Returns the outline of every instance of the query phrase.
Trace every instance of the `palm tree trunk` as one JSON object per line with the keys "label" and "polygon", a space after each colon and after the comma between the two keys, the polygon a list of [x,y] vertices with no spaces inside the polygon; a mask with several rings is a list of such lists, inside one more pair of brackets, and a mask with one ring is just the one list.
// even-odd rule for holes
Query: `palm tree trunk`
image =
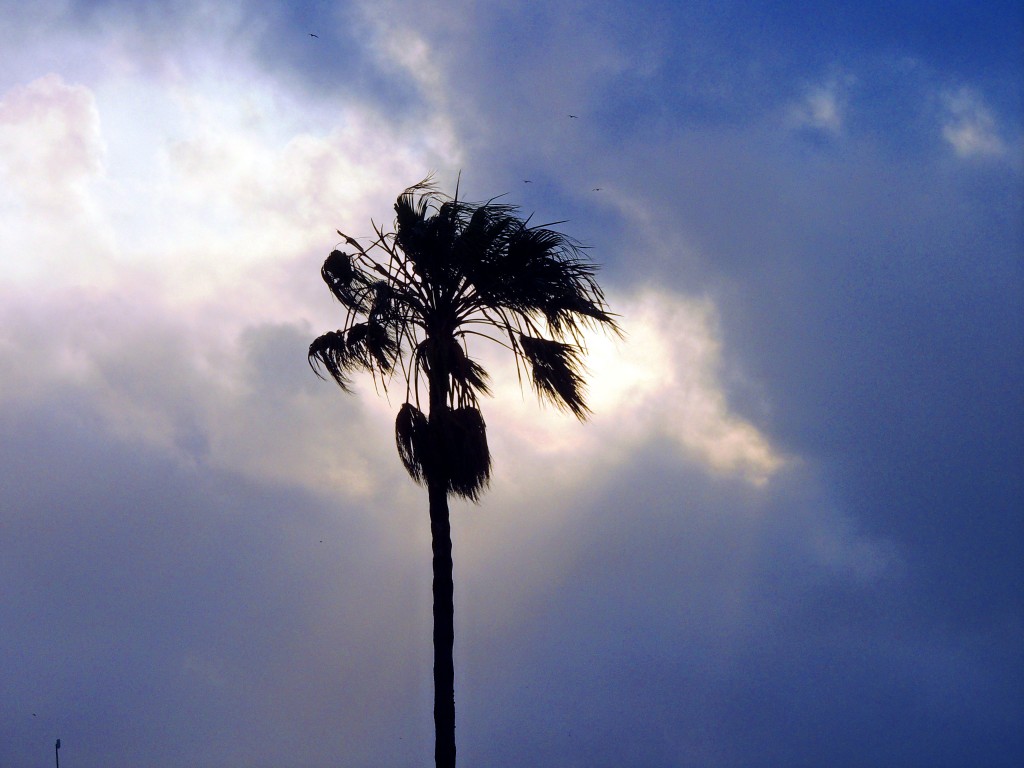
{"label": "palm tree trunk", "polygon": [[[454,643],[454,594],[451,532],[448,503],[448,478],[445,472],[435,471],[446,462],[442,461],[428,479],[428,489],[432,544],[433,598],[435,768],[455,768],[456,762],[453,647]],[[448,392],[448,373],[439,357],[431,355],[428,372],[430,405],[429,420],[434,423],[447,408]],[[442,450],[436,443],[435,449]]]}
{"label": "palm tree trunk", "polygon": [[456,761],[453,647],[454,643],[453,561],[446,487],[433,482],[429,486],[429,497],[433,560],[433,608],[435,763],[436,768],[454,768]]}

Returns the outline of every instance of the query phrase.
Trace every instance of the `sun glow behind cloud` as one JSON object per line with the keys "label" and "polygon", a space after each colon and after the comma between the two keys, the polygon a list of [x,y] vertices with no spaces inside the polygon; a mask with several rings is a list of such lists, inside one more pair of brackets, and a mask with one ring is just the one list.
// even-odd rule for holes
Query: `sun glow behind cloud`
{"label": "sun glow behind cloud", "polygon": [[553,464],[618,461],[648,440],[663,439],[678,448],[683,458],[712,472],[740,477],[757,485],[765,483],[785,462],[757,428],[730,411],[721,378],[720,342],[715,325],[715,309],[710,299],[693,299],[651,289],[633,296],[611,296],[612,310],[620,314],[625,339],[593,332],[585,340],[589,405],[594,413],[586,425],[544,403],[538,407],[523,370],[524,393],[519,393],[517,373],[510,363],[490,354],[488,366],[496,372],[495,403],[485,407],[500,415],[488,419],[501,432],[508,432],[527,451]]}

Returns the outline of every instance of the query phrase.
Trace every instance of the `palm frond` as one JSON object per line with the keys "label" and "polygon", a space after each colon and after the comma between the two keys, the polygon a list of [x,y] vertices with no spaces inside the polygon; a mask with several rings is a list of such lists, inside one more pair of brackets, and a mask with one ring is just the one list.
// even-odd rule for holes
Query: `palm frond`
{"label": "palm frond", "polygon": [[577,346],[552,340],[521,335],[519,339],[520,348],[524,357],[529,364],[533,384],[539,396],[546,398],[558,407],[569,411],[583,421],[590,411],[585,402],[585,383],[582,376],[581,350]]}
{"label": "palm frond", "polygon": [[407,256],[415,262],[424,249],[424,237],[430,200],[429,192],[430,188],[425,181],[406,190],[398,197],[394,206],[396,215],[395,226],[395,236],[397,244]]}
{"label": "palm frond", "polygon": [[350,365],[344,331],[333,331],[322,335],[311,343],[308,354],[308,361],[315,374],[323,379],[321,368],[327,371],[331,378],[345,391],[351,392],[351,382],[345,374]]}
{"label": "palm frond", "polygon": [[486,370],[478,363],[467,356],[463,353],[451,370],[450,374],[453,381],[459,388],[467,392],[477,393],[489,396],[491,392],[488,383],[489,376]]}
{"label": "palm frond", "polygon": [[368,314],[370,318],[380,321],[389,319],[393,316],[394,310],[395,292],[391,285],[385,281],[377,281],[373,286],[373,295]]}
{"label": "palm frond", "polygon": [[444,349],[444,363],[450,379],[454,396],[462,402],[475,402],[475,394],[491,395],[487,381],[488,375],[485,369],[478,363],[467,356],[461,344],[453,338],[449,340]]}
{"label": "palm frond", "polygon": [[394,357],[397,351],[397,345],[385,326],[373,321],[351,325],[345,337],[345,354],[348,367],[360,366],[370,372],[377,370],[383,373],[391,372],[394,362]]}
{"label": "palm frond", "polygon": [[350,310],[359,311],[364,309],[364,299],[360,295],[365,286],[366,280],[354,264],[351,256],[347,253],[337,250],[333,250],[326,259],[321,270],[321,276],[337,300]]}
{"label": "palm frond", "polygon": [[505,308],[521,316],[538,316],[544,319],[549,332],[556,337],[571,337],[578,340],[585,325],[605,325],[616,331],[614,320],[604,309],[604,297],[594,278],[597,267],[584,258],[582,247],[572,239],[556,231],[539,228],[528,228],[516,218],[520,226],[506,226],[500,244],[483,255],[466,274],[476,289],[480,306]]}

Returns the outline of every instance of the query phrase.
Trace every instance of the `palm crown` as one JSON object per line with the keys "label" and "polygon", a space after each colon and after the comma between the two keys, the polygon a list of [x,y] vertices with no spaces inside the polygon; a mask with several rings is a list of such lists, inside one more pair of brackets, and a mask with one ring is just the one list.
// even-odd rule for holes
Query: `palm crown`
{"label": "palm crown", "polygon": [[[401,460],[415,481],[442,485],[447,491],[476,501],[489,480],[491,463],[478,397],[489,393],[487,372],[469,353],[469,337],[483,337],[506,347],[514,354],[519,372],[525,369],[539,396],[583,419],[588,415],[582,364],[584,330],[591,326],[619,332],[595,278],[596,266],[585,257],[582,247],[568,236],[520,217],[517,207],[493,201],[475,205],[439,194],[428,180],[407,189],[396,199],[394,232],[374,225],[376,237],[368,248],[338,231],[352,251],[332,250],[320,273],[334,296],[347,309],[344,328],[321,335],[309,347],[309,362],[319,376],[323,370],[346,391],[353,371],[369,371],[386,389],[397,373],[405,382],[405,401],[396,418],[396,441]],[[429,411],[424,413],[420,398],[422,382],[427,384]]]}

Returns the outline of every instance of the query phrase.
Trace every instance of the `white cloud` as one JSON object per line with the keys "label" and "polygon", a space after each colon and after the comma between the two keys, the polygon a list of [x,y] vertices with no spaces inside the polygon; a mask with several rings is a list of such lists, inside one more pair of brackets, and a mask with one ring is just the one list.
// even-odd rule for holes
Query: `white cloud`
{"label": "white cloud", "polygon": [[806,103],[808,118],[811,125],[837,133],[841,127],[841,120],[838,102],[834,91],[820,88],[811,92]]}
{"label": "white cloud", "polygon": [[756,427],[730,410],[722,381],[721,343],[716,326],[714,305],[707,299],[691,299],[663,291],[648,290],[632,296],[611,297],[612,310],[621,314],[626,337],[623,341],[593,332],[587,340],[587,361],[591,418],[585,425],[547,405],[537,406],[532,390],[521,394],[513,365],[496,357],[487,364],[496,374],[495,401],[486,405],[489,423],[500,441],[513,440],[516,453],[536,456],[539,465],[598,466],[619,462],[647,441],[663,439],[676,446],[685,460],[710,472],[762,484],[784,465],[785,460]]}
{"label": "white cloud", "polygon": [[0,249],[3,258],[5,283],[9,286],[71,281],[83,287],[104,284],[113,235],[104,222],[96,195],[103,175],[105,150],[95,98],[89,88],[64,82],[59,76],[51,74],[0,94],[0,221],[4,234]]}
{"label": "white cloud", "polygon": [[87,88],[67,84],[57,75],[51,74],[8,92],[0,102],[0,157],[5,173],[6,185],[12,186],[32,201],[56,208],[79,202],[83,194],[82,183],[98,175],[102,170],[103,149],[99,131],[99,118],[92,94]]}
{"label": "white cloud", "polygon": [[246,346],[281,323],[291,329],[289,357],[269,364],[292,366],[313,385],[317,381],[305,365],[304,341],[339,321],[317,274],[322,257],[337,239],[335,227],[367,229],[371,218],[386,223],[395,193],[439,165],[447,165],[456,145],[444,132],[422,136],[415,126],[398,126],[356,102],[324,120],[320,107],[292,101],[255,74],[238,71],[186,84],[141,76],[101,79],[89,87],[49,75],[0,95],[0,226],[5,234],[0,253],[5,272],[0,288],[0,370],[4,375],[3,399],[37,403],[71,385],[105,414],[107,428],[123,437],[175,450],[200,451],[214,465],[284,482],[364,496],[375,491],[375,480],[357,482],[371,457],[322,415],[339,396],[328,387],[297,390],[270,403],[251,384],[276,373],[251,370]]}
{"label": "white cloud", "polygon": [[281,290],[282,270],[311,250],[330,246],[334,227],[381,217],[380,204],[439,164],[448,165],[453,146],[448,135],[436,134],[425,140],[417,131],[393,126],[373,111],[354,103],[325,127],[316,115],[301,128],[277,116],[302,110],[302,104],[289,103],[267,82],[241,74],[231,89],[223,81],[174,85],[142,79],[84,87],[51,75],[5,93],[0,109],[0,140],[5,264],[11,264],[8,274],[19,274],[39,286],[104,285],[109,288],[116,272],[121,289],[145,290],[150,301],[218,308],[220,318],[261,316],[270,319],[298,309],[296,297]]}
{"label": "white cloud", "polygon": [[845,108],[842,87],[846,81],[833,79],[824,84],[813,86],[808,89],[803,100],[790,109],[790,119],[795,126],[812,129],[834,134],[838,134],[842,131],[844,119],[843,113]]}
{"label": "white cloud", "polygon": [[1007,146],[999,134],[995,118],[979,96],[968,88],[962,88],[956,91],[946,93],[943,98],[946,114],[942,130],[943,136],[959,157],[998,157],[1007,153]]}

